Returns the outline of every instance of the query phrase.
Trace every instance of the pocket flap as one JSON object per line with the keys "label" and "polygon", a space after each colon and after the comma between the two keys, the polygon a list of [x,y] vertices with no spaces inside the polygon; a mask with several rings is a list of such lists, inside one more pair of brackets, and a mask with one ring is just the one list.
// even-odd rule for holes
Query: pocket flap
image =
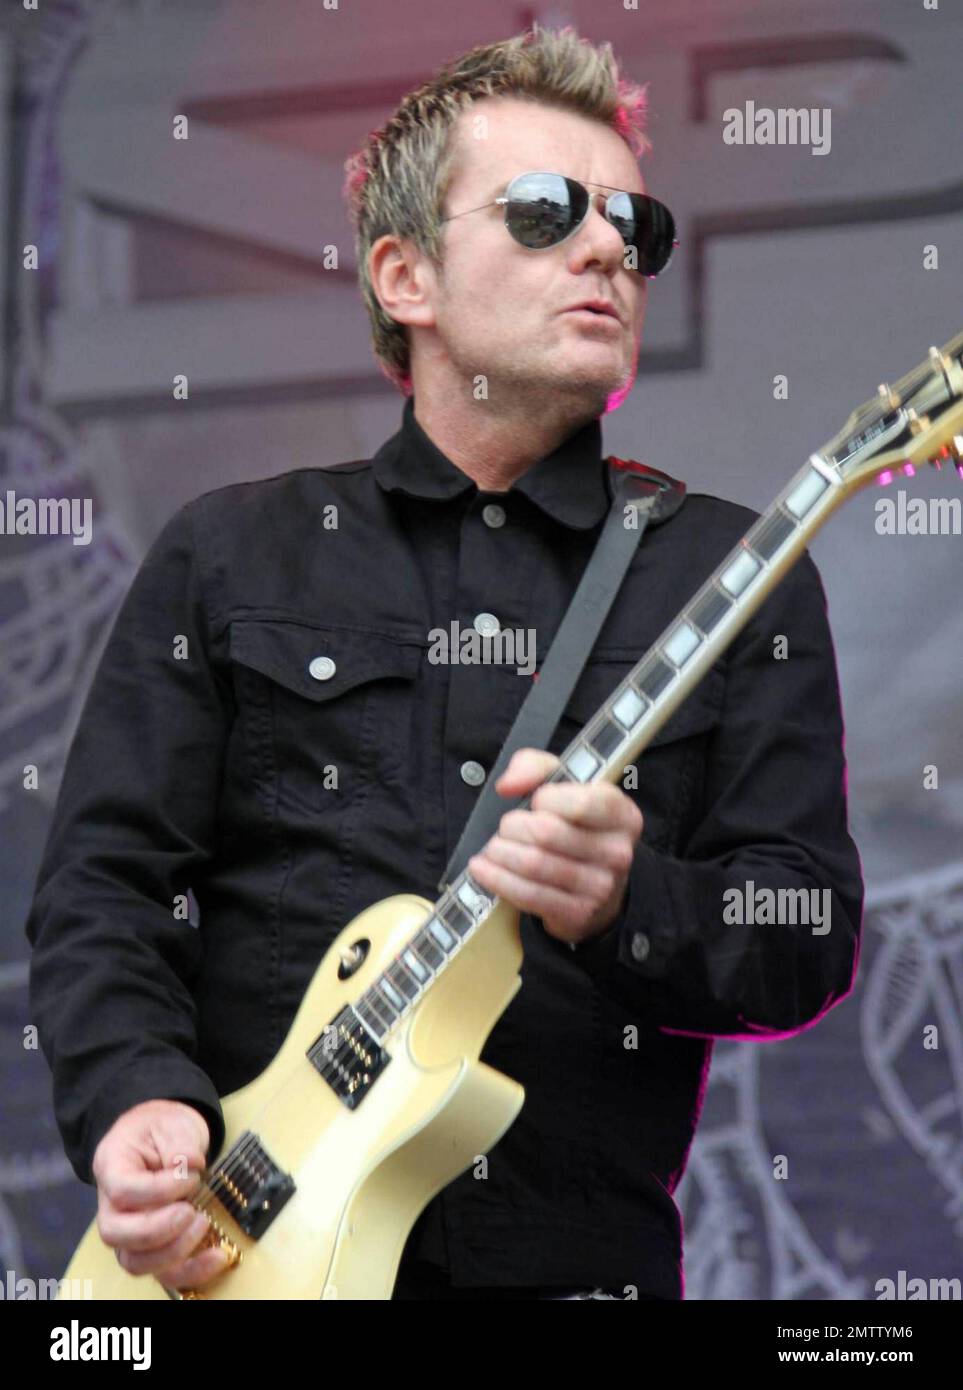
{"label": "pocket flap", "polygon": [[[723,672],[714,665],[647,745],[646,749],[706,731],[720,721],[725,682]],[[584,728],[637,664],[624,661],[596,659],[587,663],[566,707],[564,715]]]}
{"label": "pocket flap", "polygon": [[230,627],[230,656],[233,661],[257,671],[307,699],[318,702],[335,698],[350,689],[370,680],[388,678],[413,679],[417,674],[421,659],[421,646],[361,630],[331,627],[280,620],[233,620]]}

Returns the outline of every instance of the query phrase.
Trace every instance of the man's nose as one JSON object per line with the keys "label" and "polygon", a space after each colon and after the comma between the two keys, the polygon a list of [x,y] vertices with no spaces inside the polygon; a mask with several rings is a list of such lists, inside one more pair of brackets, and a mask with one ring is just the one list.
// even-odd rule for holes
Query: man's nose
{"label": "man's nose", "polygon": [[[600,191],[590,192],[589,205],[579,231],[583,232],[593,224],[593,211],[597,212],[607,228],[610,235],[616,239],[612,246],[621,255],[624,248],[624,242],[618,230],[605,216],[606,203],[609,195]],[[601,231],[597,227],[595,231]]]}

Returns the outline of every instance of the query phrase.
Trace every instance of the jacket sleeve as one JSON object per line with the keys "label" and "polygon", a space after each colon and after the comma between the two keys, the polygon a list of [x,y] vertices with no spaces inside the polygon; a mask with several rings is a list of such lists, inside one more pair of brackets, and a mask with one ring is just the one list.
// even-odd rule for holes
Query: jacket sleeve
{"label": "jacket sleeve", "polygon": [[[622,914],[605,934],[578,947],[572,954],[606,994],[653,1018],[664,1032],[765,1040],[796,1032],[811,1024],[851,992],[859,954],[864,892],[858,853],[848,831],[843,728],[836,665],[822,582],[807,552],[760,607],[729,649],[722,719],[709,740],[699,823],[677,857],[658,851],[641,838],[637,846]],[[781,635],[788,641],[782,660],[774,640]],[[639,779],[644,791],[644,751],[639,760]]]}
{"label": "jacket sleeve", "polygon": [[149,1099],[179,1099],[198,1107],[211,1128],[211,1158],[223,1144],[223,1119],[216,1089],[196,1061],[196,1012],[189,985],[201,959],[201,933],[180,910],[193,877],[212,853],[223,747],[230,720],[227,692],[220,691],[208,660],[208,633],[193,541],[192,505],[188,504],[167,523],[143,562],[119,610],[93,680],[69,752],[25,930],[31,944],[30,1009],[53,1076],[54,1111],[68,1157],[79,1179],[93,1182],[90,1166],[97,1143],[123,1111]]}

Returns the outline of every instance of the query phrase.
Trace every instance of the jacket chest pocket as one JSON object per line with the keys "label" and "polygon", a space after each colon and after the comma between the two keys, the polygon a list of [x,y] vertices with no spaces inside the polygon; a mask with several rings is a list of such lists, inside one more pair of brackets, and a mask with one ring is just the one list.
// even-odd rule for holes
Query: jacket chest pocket
{"label": "jacket chest pocket", "polygon": [[246,619],[230,623],[230,653],[239,707],[250,714],[252,730],[277,787],[279,803],[314,814],[336,813],[364,783],[405,777],[415,753],[414,683],[421,667],[421,645],[357,629],[276,620]]}
{"label": "jacket chest pocket", "polygon": [[[668,852],[679,852],[701,818],[704,771],[711,738],[722,718],[725,686],[724,672],[715,665],[636,758],[628,761],[618,785],[635,799],[645,818],[644,838],[650,845]],[[594,658],[587,663],[559,722],[550,750],[559,754],[587,725],[637,663],[625,660]]]}

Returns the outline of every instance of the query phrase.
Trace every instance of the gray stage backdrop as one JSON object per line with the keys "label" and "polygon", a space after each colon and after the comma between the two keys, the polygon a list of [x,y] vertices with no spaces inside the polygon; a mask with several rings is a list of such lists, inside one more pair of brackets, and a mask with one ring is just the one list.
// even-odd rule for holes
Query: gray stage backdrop
{"label": "gray stage backdrop", "polygon": [[[579,2],[524,10],[505,0],[456,7],[434,0],[341,0],[340,6],[271,0],[61,1],[29,9],[8,0],[0,19],[0,165],[5,313],[0,483],[20,496],[92,499],[91,543],[75,546],[69,537],[0,536],[0,1066],[0,1271],[36,1278],[59,1275],[95,1204],[67,1167],[50,1111],[47,1065],[30,1043],[24,919],[62,763],[100,645],[141,556],[173,509],[195,494],[232,481],[368,455],[399,425],[402,402],[376,372],[354,277],[353,247],[339,192],[343,159],[416,81],[468,46],[519,32],[532,17],[611,42],[633,79],[650,81],[652,155],[644,166],[650,188],[680,213],[681,251],[651,296],[639,380],[625,405],[605,422],[605,448],[678,472],[690,485],[761,509],[802,461],[839,429],[849,411],[963,328],[961,11],[948,0]],[[852,822],[870,889],[858,985],[816,1028],[776,1044],[716,1043],[708,1101],[679,1196],[685,1216],[689,1299],[877,1299],[885,1289],[959,1298],[963,1236],[963,852],[963,745],[959,707],[963,536],[879,533],[876,488],[851,501],[812,547],[828,591],[846,715]],[[727,143],[750,102],[759,110],[812,112],[808,145]],[[958,479],[949,469],[901,483],[912,497],[951,496]],[[189,401],[174,401],[172,381],[182,371],[191,380]],[[187,116],[189,139],[173,139],[175,117]]]}

